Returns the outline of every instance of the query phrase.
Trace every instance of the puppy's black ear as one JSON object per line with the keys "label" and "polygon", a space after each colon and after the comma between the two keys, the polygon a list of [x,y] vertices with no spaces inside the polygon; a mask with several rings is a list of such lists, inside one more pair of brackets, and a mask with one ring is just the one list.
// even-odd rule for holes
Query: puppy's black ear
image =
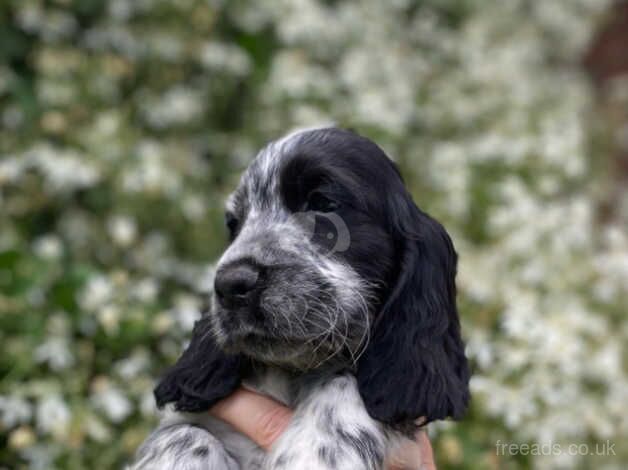
{"label": "puppy's black ear", "polygon": [[165,404],[173,402],[178,411],[197,412],[206,410],[219,400],[231,394],[239,385],[241,378],[240,374],[241,360],[239,355],[229,355],[221,351],[217,346],[210,332],[209,319],[205,317],[195,323],[191,342],[173,367],[168,370],[155,389],[154,393],[158,407],[162,408]]}
{"label": "puppy's black ear", "polygon": [[455,281],[457,256],[449,236],[441,225],[418,208],[405,190],[391,195],[387,205],[398,257],[399,273],[395,285],[391,287],[389,296],[375,320],[370,342],[358,363],[357,376],[360,392],[369,413],[375,419],[394,425],[408,424],[423,416],[427,422],[448,417],[460,418],[466,409],[470,397],[468,388],[469,370],[464,351],[455,299],[456,294]]}

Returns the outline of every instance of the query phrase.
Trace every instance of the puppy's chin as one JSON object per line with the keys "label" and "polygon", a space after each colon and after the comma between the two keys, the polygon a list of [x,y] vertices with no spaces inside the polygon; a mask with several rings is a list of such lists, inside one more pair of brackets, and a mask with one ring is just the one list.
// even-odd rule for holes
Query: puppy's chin
{"label": "puppy's chin", "polygon": [[221,350],[230,354],[242,354],[255,360],[266,364],[276,366],[295,371],[305,371],[315,369],[332,362],[337,363],[342,356],[332,349],[333,345],[300,338],[276,337],[245,322],[228,322],[224,325],[219,317],[214,316],[212,323],[212,334]]}

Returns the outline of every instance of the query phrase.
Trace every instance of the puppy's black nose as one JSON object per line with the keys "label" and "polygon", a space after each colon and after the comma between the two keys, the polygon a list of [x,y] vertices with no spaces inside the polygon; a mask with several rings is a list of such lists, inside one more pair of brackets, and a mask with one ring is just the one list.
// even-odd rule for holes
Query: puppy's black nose
{"label": "puppy's black nose", "polygon": [[248,305],[259,280],[259,270],[256,266],[247,263],[230,266],[226,266],[218,270],[215,277],[214,286],[218,301],[225,307],[235,307]]}

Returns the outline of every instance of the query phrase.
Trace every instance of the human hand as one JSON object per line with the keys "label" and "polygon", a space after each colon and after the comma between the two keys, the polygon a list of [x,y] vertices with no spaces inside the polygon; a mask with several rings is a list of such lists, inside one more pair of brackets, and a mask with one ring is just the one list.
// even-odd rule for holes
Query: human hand
{"label": "human hand", "polygon": [[[236,429],[250,438],[265,450],[269,450],[288,425],[292,417],[292,410],[269,398],[243,388],[239,388],[232,394],[219,402],[209,410],[212,415],[230,424]],[[397,449],[386,464],[386,470],[408,470],[412,469],[429,470],[436,470],[431,444],[425,431],[421,429],[413,443],[405,445]]]}

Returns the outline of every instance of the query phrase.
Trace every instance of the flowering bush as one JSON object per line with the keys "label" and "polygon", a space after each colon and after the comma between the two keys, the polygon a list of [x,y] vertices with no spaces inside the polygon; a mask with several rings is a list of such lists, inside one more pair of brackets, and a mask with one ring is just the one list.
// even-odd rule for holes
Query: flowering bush
{"label": "flowering bush", "polygon": [[151,392],[156,375],[177,357],[212,283],[212,262],[225,244],[221,203],[257,147],[291,128],[332,121],[355,128],[376,140],[398,161],[419,204],[446,224],[460,252],[460,303],[469,354],[475,364],[473,408],[464,423],[436,425],[433,438],[441,468],[537,468],[585,466],[620,468],[628,454],[616,446],[616,456],[548,455],[500,455],[494,446],[498,440],[525,443],[620,442],[628,437],[625,306],[628,302],[628,238],[619,221],[603,224],[596,219],[596,202],[603,191],[607,159],[591,147],[591,96],[577,62],[607,1],[592,0],[512,1],[449,0],[340,2],[307,0],[235,1],[87,0],[9,0],[0,5],[0,263],[0,468],[119,468],[157,420]]}

